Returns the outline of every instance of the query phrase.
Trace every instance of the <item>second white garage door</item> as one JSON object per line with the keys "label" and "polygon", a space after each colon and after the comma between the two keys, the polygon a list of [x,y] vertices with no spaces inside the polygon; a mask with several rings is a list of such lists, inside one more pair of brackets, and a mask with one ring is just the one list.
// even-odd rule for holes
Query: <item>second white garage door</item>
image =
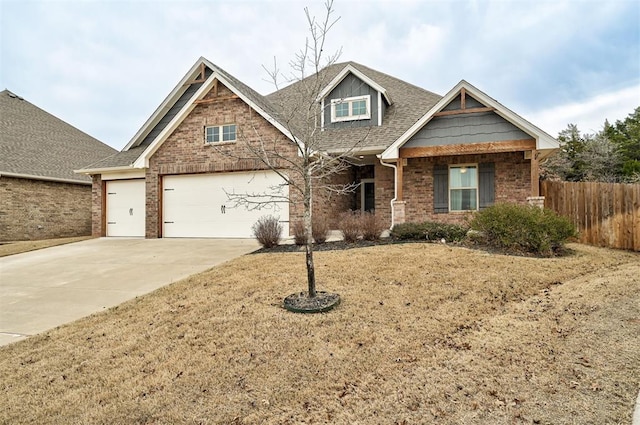
{"label": "second white garage door", "polygon": [[145,179],[136,179],[134,180],[120,180],[106,181],[106,225],[106,236],[112,236],[139,237],[145,236]]}
{"label": "second white garage door", "polygon": [[260,195],[266,193],[278,194],[284,197],[288,196],[288,187],[281,185],[282,179],[274,172],[261,171],[263,172],[210,174],[194,175],[165,176],[163,180],[163,237],[208,237],[231,238],[248,238],[253,237],[251,226],[263,215],[275,215],[283,223],[283,235],[288,235],[289,204],[281,198],[281,202],[259,205],[255,204],[270,199],[265,197],[250,197],[251,206],[237,204],[229,198],[228,194],[239,194]]}

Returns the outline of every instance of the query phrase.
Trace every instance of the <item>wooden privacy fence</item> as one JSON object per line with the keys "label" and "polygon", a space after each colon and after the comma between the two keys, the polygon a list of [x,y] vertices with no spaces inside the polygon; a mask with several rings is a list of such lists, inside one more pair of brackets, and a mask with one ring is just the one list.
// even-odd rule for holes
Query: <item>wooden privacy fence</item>
{"label": "wooden privacy fence", "polygon": [[640,184],[630,184],[587,182],[569,182],[543,181],[541,185],[541,195],[545,197],[544,206],[573,220],[580,233],[580,242],[588,244],[607,247],[640,251]]}

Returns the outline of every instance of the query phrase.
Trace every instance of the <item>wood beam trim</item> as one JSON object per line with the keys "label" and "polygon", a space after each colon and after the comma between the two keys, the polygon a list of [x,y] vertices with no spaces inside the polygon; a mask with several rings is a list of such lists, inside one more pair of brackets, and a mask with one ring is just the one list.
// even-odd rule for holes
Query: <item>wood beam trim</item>
{"label": "wood beam trim", "polygon": [[461,110],[465,110],[466,108],[466,89],[463,87],[460,92],[461,96]]}
{"label": "wood beam trim", "polygon": [[399,153],[400,158],[413,158],[458,155],[470,154],[495,153],[533,150],[536,149],[536,142],[532,139],[527,139],[523,140],[512,140],[465,144],[444,145],[434,146],[400,148]]}
{"label": "wood beam trim", "polygon": [[234,95],[229,96],[204,99],[194,101],[194,104],[208,104],[226,100],[239,99],[239,96],[238,96],[234,94]]}
{"label": "wood beam trim", "polygon": [[184,86],[188,86],[193,84],[202,83],[206,81],[205,67],[204,63],[200,63],[200,69],[199,73],[194,80],[187,81],[187,82],[182,85]]}
{"label": "wood beam trim", "polygon": [[539,168],[538,153],[537,149],[531,149],[531,160],[530,164],[531,168],[531,196],[536,197],[540,196]]}
{"label": "wood beam trim", "polygon": [[496,109],[492,107],[480,107],[478,108],[474,108],[455,110],[451,110],[443,111],[433,114],[434,118],[435,117],[466,114],[484,112],[492,112]]}

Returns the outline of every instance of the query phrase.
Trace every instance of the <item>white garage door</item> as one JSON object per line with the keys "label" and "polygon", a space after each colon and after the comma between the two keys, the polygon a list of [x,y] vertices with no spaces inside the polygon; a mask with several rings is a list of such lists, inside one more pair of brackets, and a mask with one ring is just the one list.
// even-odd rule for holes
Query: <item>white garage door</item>
{"label": "white garage door", "polygon": [[[283,224],[283,235],[288,235],[288,225],[289,213],[288,202],[281,198],[288,196],[288,187],[281,184],[283,180],[274,172],[268,171],[252,172],[170,176],[165,176],[163,180],[163,237],[208,237],[231,238],[248,238],[253,236],[251,226],[263,215],[275,215]],[[239,203],[230,198],[228,194],[253,195],[245,198],[250,205]],[[276,198],[263,196],[267,194],[280,196],[280,202],[265,203]]]}
{"label": "white garage door", "polygon": [[121,236],[136,237],[145,236],[145,182],[142,178],[135,180],[115,180],[106,182],[106,222],[107,220],[106,233],[107,236]]}

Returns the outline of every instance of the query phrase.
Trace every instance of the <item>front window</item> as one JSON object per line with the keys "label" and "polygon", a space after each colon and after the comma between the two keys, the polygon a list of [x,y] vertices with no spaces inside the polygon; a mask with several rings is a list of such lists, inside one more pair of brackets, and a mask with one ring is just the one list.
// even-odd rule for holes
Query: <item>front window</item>
{"label": "front window", "polygon": [[335,99],[331,100],[331,116],[332,122],[349,121],[354,120],[371,119],[370,102],[370,95],[366,95],[364,96],[360,96],[341,99]]}
{"label": "front window", "polygon": [[237,128],[236,124],[228,124],[230,125],[213,126],[209,126],[205,127],[205,139],[207,143],[228,142],[232,142],[237,140]]}
{"label": "front window", "polygon": [[469,211],[478,209],[478,180],[477,165],[472,165],[462,165],[450,166],[449,171],[449,190],[450,194],[449,199],[449,211]]}

